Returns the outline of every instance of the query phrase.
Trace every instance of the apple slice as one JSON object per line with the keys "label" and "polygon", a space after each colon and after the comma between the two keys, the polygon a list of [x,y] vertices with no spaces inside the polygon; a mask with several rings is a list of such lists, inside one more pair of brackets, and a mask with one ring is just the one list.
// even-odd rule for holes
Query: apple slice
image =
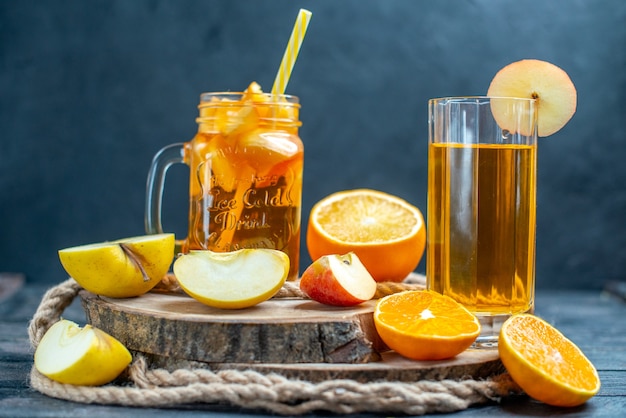
{"label": "apple slice", "polygon": [[34,363],[37,370],[42,374],[55,381],[66,384],[94,386],[103,385],[112,381],[130,364],[132,357],[130,353],[124,345],[116,339],[103,331],[88,325],[82,328],[72,321],[62,319],[51,326],[42,338],[35,352]]}
{"label": "apple slice", "polygon": [[376,291],[377,283],[355,253],[351,252],[344,255],[326,255],[319,258],[308,267],[302,275],[300,282],[300,288],[309,298],[324,304],[344,307],[357,305],[365,301],[372,299]]}
{"label": "apple slice", "polygon": [[[526,59],[509,64],[501,69],[492,80],[487,93],[491,97],[503,97],[530,98],[538,100],[538,136],[545,137],[553,134],[561,129],[572,117],[576,110],[577,102],[577,94],[575,86],[566,72],[555,65],[548,62],[534,59]],[[492,111],[496,120],[503,129],[508,129],[510,116],[507,116],[506,106],[496,106],[492,105]]]}
{"label": "apple slice", "polygon": [[263,174],[267,172],[274,166],[292,158],[298,153],[302,151],[298,145],[294,140],[292,135],[286,132],[273,132],[267,129],[259,128],[248,132],[239,137],[236,145],[237,153],[245,158],[248,164],[258,172]]}
{"label": "apple slice", "polygon": [[174,258],[175,239],[173,234],[155,234],[128,238],[114,241],[85,245],[63,249],[58,251],[59,258],[66,272],[86,290],[99,295],[116,298],[133,297],[146,293],[159,283],[167,272]]}
{"label": "apple slice", "polygon": [[209,250],[195,250],[181,256],[174,262],[174,274],[181,288],[191,297],[208,306],[224,309],[240,309],[250,307],[269,299],[282,287],[288,275],[290,264],[288,256],[282,251],[270,249],[242,249],[230,252],[213,252]]}

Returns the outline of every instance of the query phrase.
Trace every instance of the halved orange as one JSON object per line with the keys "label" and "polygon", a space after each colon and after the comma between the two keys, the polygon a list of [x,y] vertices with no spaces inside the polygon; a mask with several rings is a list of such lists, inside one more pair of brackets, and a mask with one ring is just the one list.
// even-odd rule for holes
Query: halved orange
{"label": "halved orange", "polygon": [[463,352],[475,341],[480,332],[480,325],[476,316],[450,297],[432,291],[424,290],[422,291],[406,291],[390,295],[380,299],[375,308],[374,319],[376,330],[385,344],[402,356],[416,360],[439,360],[453,357]]}
{"label": "halved orange", "polygon": [[576,406],[584,403],[599,391],[601,383],[596,369],[579,348],[554,327],[542,319],[531,314],[518,314],[508,319],[501,328],[498,346],[501,360],[514,381],[531,397],[544,403],[556,406]]}
{"label": "halved orange", "polygon": [[325,255],[354,252],[377,282],[390,281],[399,282],[403,280],[416,268],[424,253],[426,237],[424,219],[419,209],[401,198],[383,192],[367,189],[357,189],[337,192],[324,198],[314,205],[310,213],[306,240],[309,253],[313,261]]}

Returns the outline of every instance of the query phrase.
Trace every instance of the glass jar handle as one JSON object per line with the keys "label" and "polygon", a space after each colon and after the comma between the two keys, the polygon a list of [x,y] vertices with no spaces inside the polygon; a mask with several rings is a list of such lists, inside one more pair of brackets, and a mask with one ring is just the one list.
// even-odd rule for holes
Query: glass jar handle
{"label": "glass jar handle", "polygon": [[161,217],[162,201],[166,173],[169,167],[175,164],[184,162],[184,143],[174,143],[163,148],[155,155],[152,161],[148,175],[146,190],[145,225],[146,233],[151,234],[163,233]]}

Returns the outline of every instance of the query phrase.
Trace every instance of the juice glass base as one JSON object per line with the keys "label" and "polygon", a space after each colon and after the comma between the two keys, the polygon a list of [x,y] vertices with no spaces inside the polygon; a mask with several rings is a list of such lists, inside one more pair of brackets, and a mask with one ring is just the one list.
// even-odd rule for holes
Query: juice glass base
{"label": "juice glass base", "polygon": [[[476,315],[481,326],[481,333],[470,348],[475,349],[498,349],[498,344],[500,331],[505,321],[513,315],[509,314],[482,314],[478,313]],[[533,313],[533,308],[524,313]]]}
{"label": "juice glass base", "polygon": [[481,332],[479,336],[470,348],[477,349],[497,349],[500,330],[503,324],[511,315],[505,314],[499,315],[477,315],[479,321],[481,326]]}

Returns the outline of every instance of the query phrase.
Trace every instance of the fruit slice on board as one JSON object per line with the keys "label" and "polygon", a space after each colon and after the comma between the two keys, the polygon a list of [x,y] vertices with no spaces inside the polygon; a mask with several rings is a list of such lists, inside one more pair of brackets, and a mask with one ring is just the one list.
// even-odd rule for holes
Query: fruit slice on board
{"label": "fruit slice on board", "polygon": [[242,249],[236,251],[219,253],[206,250],[192,251],[179,257],[174,263],[174,274],[181,288],[192,297],[200,302],[212,307],[226,309],[240,309],[250,307],[269,299],[282,287],[288,275],[290,264],[288,256],[281,251],[270,249]]}
{"label": "fruit slice on board", "polygon": [[66,320],[60,320],[49,328],[39,343],[34,356],[34,363],[37,370],[42,374],[53,380],[67,384],[93,386],[103,385],[112,381],[130,364],[132,357],[126,347],[116,339],[103,331],[88,325],[82,328],[72,321]]}
{"label": "fruit slice on board", "polygon": [[325,255],[355,253],[366,268],[377,282],[390,281],[398,282],[404,280],[417,266],[424,252],[426,238],[424,219],[419,209],[401,198],[378,191],[366,189],[358,189],[337,192],[324,198],[314,205],[310,213],[306,241],[311,260],[316,260]]}
{"label": "fruit slice on board", "polygon": [[353,306],[372,299],[377,289],[377,284],[355,253],[349,253],[344,255],[332,255],[322,256],[311,264],[302,274],[299,286],[302,291],[313,300],[329,305],[340,306]]}
{"label": "fruit slice on board", "polygon": [[388,347],[405,357],[416,360],[439,360],[453,357],[461,353],[475,341],[480,332],[480,325],[478,319],[464,307],[449,297],[425,289],[424,291],[407,291],[390,295],[380,299],[375,308],[374,317],[375,324],[378,334]]}
{"label": "fruit slice on board", "polygon": [[159,283],[168,271],[174,257],[175,239],[174,234],[154,234],[68,248],[57,251],[60,261],[67,273],[85,289],[93,293],[104,296],[119,298],[138,296],[147,292]]}
{"label": "fruit slice on board", "polygon": [[[501,69],[493,78],[486,94],[491,97],[508,97],[537,99],[538,113],[538,136],[542,137],[549,136],[563,128],[572,117],[576,110],[577,102],[577,94],[575,86],[566,72],[555,65],[548,62],[534,59],[526,59],[509,64]],[[492,111],[501,128],[510,130],[512,116],[507,110],[506,104],[495,102],[492,106]]]}
{"label": "fruit slice on board", "polygon": [[501,328],[498,347],[501,360],[513,379],[527,394],[535,399],[554,406],[576,406],[584,403],[598,392],[601,384],[596,369],[577,346],[556,329],[541,318],[528,314],[519,314],[508,319]]}

